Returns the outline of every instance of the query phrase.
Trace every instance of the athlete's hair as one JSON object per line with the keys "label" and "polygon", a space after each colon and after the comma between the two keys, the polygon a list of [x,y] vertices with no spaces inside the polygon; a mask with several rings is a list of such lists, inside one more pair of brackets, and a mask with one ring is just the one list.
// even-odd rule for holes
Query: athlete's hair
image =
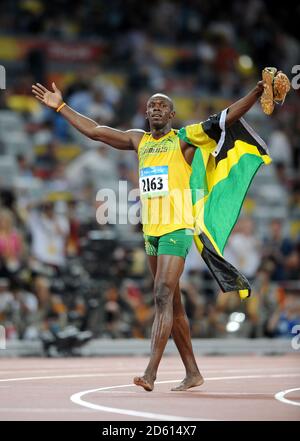
{"label": "athlete's hair", "polygon": [[157,98],[161,98],[165,100],[169,103],[171,111],[175,110],[174,109],[174,104],[171,98],[168,96],[164,94],[160,93],[157,93],[153,95],[148,99],[147,104],[147,106],[151,99]]}

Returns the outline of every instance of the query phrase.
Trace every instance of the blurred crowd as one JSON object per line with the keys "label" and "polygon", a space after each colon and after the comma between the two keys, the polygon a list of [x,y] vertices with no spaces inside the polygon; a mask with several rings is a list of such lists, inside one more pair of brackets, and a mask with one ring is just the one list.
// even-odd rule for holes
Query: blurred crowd
{"label": "blurred crowd", "polygon": [[[46,331],[57,333],[71,324],[83,331],[88,330],[96,337],[150,337],[154,306],[151,277],[147,266],[140,224],[121,222],[130,206],[139,201],[127,202],[128,191],[138,187],[137,160],[134,153],[116,151],[103,144],[86,139],[67,124],[59,114],[40,105],[31,95],[31,83],[42,82],[50,88],[53,80],[62,91],[65,101],[76,110],[102,124],[122,129],[137,128],[147,129],[144,113],[148,96],[159,91],[169,94],[174,100],[177,112],[174,127],[202,120],[247,93],[259,78],[262,67],[274,65],[291,76],[292,67],[300,60],[300,41],[269,14],[268,3],[261,0],[233,1],[228,3],[225,11],[220,0],[200,1],[192,0],[180,1],[154,0],[142,8],[136,0],[88,1],[67,1],[14,0],[7,3],[0,17],[0,63],[7,66],[7,89],[0,92],[0,324],[5,326],[8,339],[37,339]],[[290,337],[294,324],[300,324],[300,104],[299,90],[292,90],[283,107],[276,107],[273,117],[266,117],[257,105],[245,117],[267,143],[274,163],[255,178],[240,218],[226,246],[225,257],[244,273],[251,282],[254,294],[242,304],[235,293],[221,294],[194,247],[189,254],[182,280],[182,295],[190,322],[193,337]],[[51,58],[35,42],[56,41],[87,48],[96,41],[101,47],[100,55],[83,62]],[[102,210],[104,202],[97,197],[98,191],[107,187],[115,192],[118,204],[117,212]],[[29,39],[24,54],[14,60],[9,51],[12,37],[17,48]],[[109,224],[102,222],[106,216],[117,221]]]}

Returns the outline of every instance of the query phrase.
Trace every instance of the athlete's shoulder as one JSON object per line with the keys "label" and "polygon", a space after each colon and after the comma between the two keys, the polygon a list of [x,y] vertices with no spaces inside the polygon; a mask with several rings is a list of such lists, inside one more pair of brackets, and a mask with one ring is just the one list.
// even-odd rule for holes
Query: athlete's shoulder
{"label": "athlete's shoulder", "polygon": [[153,134],[149,131],[146,132],[146,131],[139,129],[133,129],[133,132],[135,132],[137,137],[138,137],[141,142],[142,139],[146,139],[152,135]]}
{"label": "athlete's shoulder", "polygon": [[127,132],[141,134],[148,133],[146,132],[142,129],[130,129],[125,132]]}
{"label": "athlete's shoulder", "polygon": [[129,136],[133,145],[135,150],[137,151],[139,145],[145,134],[145,131],[141,129],[130,129],[125,132],[129,135]]}
{"label": "athlete's shoulder", "polygon": [[143,136],[144,136],[146,132],[144,130],[140,129],[130,129],[125,132],[127,133],[132,137],[138,140],[141,140]]}

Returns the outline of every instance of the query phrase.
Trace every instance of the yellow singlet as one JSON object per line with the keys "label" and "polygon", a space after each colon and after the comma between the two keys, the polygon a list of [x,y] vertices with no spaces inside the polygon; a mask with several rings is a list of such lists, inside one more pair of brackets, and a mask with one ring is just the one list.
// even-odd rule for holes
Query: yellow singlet
{"label": "yellow singlet", "polygon": [[167,134],[158,139],[153,138],[151,133],[145,133],[142,138],[138,147],[140,192],[142,205],[142,216],[143,230],[146,235],[156,236],[160,236],[182,228],[194,229],[194,223],[190,183],[189,184],[192,168],[185,160],[180,145],[180,141],[176,130],[172,129]]}

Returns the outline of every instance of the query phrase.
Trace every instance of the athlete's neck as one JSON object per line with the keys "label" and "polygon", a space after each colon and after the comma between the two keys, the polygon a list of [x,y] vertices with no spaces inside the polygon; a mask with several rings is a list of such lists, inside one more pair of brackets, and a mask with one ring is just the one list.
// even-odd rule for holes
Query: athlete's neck
{"label": "athlete's neck", "polygon": [[153,138],[158,139],[162,137],[167,134],[167,133],[171,131],[171,125],[168,124],[162,128],[156,128],[152,127],[151,129],[151,133]]}

